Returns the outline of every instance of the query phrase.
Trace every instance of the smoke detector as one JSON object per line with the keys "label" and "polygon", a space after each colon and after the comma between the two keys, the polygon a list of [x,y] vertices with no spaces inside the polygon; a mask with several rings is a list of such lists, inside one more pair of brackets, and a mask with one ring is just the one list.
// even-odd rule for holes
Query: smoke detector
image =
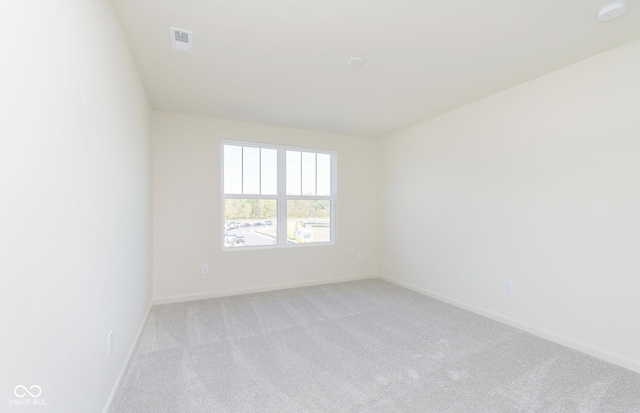
{"label": "smoke detector", "polygon": [[354,58],[350,58],[347,63],[350,67],[357,68],[361,67],[365,64],[365,60],[363,58],[359,57],[352,57]]}
{"label": "smoke detector", "polygon": [[627,0],[617,0],[600,8],[597,17],[598,21],[603,22],[607,22],[617,18],[624,14],[627,10]]}
{"label": "smoke detector", "polygon": [[174,51],[182,52],[187,53],[193,53],[193,32],[181,29],[170,27],[169,30],[170,32],[171,46]]}

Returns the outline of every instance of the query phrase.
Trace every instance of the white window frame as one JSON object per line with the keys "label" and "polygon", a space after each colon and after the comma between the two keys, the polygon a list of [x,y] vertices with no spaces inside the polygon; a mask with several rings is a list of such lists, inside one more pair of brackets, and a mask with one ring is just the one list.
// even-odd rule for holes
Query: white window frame
{"label": "white window frame", "polygon": [[[278,145],[266,143],[231,140],[221,140],[221,214],[220,218],[221,228],[220,234],[222,251],[241,251],[280,248],[297,248],[331,246],[336,244],[336,237],[337,181],[336,173],[337,169],[337,153],[331,150],[292,146]],[[277,195],[228,194],[224,193],[224,145],[229,145],[256,148],[277,149]],[[249,246],[237,247],[226,247],[224,242],[225,236],[225,199],[264,199],[277,200],[277,243],[270,245]],[[286,194],[286,151],[295,151],[330,155],[330,196],[291,195]],[[328,200],[330,204],[330,242],[288,243],[287,228],[287,210],[286,206],[288,200]]]}

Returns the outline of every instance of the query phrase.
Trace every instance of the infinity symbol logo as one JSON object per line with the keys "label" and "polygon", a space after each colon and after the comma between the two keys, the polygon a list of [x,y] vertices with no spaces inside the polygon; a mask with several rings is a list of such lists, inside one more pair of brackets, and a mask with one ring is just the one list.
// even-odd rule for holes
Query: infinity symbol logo
{"label": "infinity symbol logo", "polygon": [[28,388],[22,385],[19,385],[14,388],[14,393],[17,397],[22,398],[26,396],[27,394],[31,396],[33,398],[37,398],[41,395],[42,391],[41,387],[37,385],[32,385],[32,386]]}

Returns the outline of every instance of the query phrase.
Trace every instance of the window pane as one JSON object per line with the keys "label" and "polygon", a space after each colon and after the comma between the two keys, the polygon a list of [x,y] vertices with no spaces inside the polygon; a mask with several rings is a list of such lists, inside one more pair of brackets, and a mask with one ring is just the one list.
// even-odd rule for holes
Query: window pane
{"label": "window pane", "polygon": [[330,242],[330,229],[331,225],[330,218],[330,201],[326,200],[287,200],[287,242],[291,244],[294,243],[307,243]]}
{"label": "window pane", "polygon": [[262,149],[261,151],[261,193],[264,195],[277,195],[277,149]]}
{"label": "window pane", "polygon": [[224,194],[242,194],[242,146],[224,145]]}
{"label": "window pane", "polygon": [[301,195],[301,153],[296,151],[286,151],[286,195]]}
{"label": "window pane", "polygon": [[317,196],[331,196],[331,156],[328,154],[317,154]]}
{"label": "window pane", "polygon": [[314,153],[302,152],[302,171],[301,175],[302,181],[302,195],[316,195],[316,154]]}
{"label": "window pane", "polygon": [[224,234],[224,246],[229,247],[275,245],[277,242],[277,200],[253,199],[226,199],[224,202],[224,213],[225,217]]}
{"label": "window pane", "polygon": [[243,194],[260,194],[260,148],[243,147]]}

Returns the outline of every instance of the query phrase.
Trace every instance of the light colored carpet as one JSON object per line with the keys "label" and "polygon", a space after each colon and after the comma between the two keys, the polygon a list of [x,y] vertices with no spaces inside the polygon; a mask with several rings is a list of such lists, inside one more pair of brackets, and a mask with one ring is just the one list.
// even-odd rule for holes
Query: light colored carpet
{"label": "light colored carpet", "polygon": [[640,413],[640,375],[485,318],[386,282],[368,280],[155,306],[146,325],[123,382],[112,403],[110,413],[217,412],[445,412],[476,413],[526,412]]}

